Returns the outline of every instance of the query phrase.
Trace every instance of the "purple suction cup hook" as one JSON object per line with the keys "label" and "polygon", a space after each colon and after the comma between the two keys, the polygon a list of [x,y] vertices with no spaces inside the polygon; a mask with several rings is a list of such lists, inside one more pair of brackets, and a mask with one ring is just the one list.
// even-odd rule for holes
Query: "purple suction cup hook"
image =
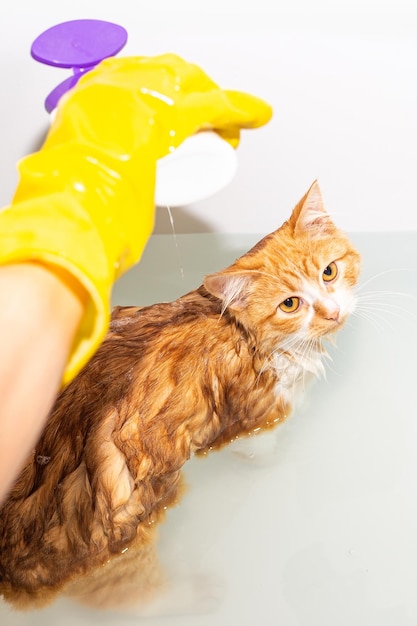
{"label": "purple suction cup hook", "polygon": [[119,25],[109,22],[91,19],[81,19],[60,23],[50,28],[37,37],[31,48],[31,54],[34,59],[42,63],[56,67],[69,68],[73,69],[73,75],[58,85],[47,97],[45,101],[45,107],[49,114],[54,110],[61,96],[74,86],[85,72],[92,69],[101,61],[118,53],[125,46],[127,39],[127,31]]}

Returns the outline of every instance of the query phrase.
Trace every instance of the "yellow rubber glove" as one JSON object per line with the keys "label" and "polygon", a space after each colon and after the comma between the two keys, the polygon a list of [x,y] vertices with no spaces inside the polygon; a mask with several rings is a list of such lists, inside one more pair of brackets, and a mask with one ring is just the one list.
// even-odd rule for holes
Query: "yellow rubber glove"
{"label": "yellow rubber glove", "polygon": [[222,90],[198,67],[174,55],[151,57],[110,58],[83,76],[75,87],[62,98],[45,142],[40,151],[23,159],[19,165],[20,179],[12,204],[0,213],[0,264],[32,260],[46,264],[53,270],[63,269],[78,280],[89,296],[85,312],[62,382],[67,383],[90,358],[102,340],[108,328],[111,291],[114,281],[139,259],[153,228],[156,161],[171,152],[186,138],[201,130],[215,130],[235,147],[238,143],[240,129],[261,126],[271,118],[271,109],[264,101],[244,93]]}

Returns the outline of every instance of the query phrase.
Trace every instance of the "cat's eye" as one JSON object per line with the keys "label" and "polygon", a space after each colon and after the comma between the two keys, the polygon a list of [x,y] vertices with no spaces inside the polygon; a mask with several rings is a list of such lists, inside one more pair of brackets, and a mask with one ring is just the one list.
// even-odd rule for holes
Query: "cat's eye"
{"label": "cat's eye", "polygon": [[300,305],[300,299],[297,297],[291,297],[284,300],[284,301],[279,304],[279,307],[283,312],[288,313],[292,313],[296,311],[299,307]]}
{"label": "cat's eye", "polygon": [[332,262],[325,268],[322,274],[323,281],[326,282],[330,282],[334,280],[337,277],[338,273],[338,268],[336,263]]}

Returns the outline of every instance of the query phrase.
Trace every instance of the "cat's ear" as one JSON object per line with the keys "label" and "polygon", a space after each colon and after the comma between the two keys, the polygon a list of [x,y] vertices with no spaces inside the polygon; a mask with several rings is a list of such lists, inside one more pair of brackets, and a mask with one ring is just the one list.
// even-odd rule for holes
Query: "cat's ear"
{"label": "cat's ear", "polygon": [[206,276],[204,283],[205,288],[213,295],[223,301],[222,309],[224,310],[228,307],[237,310],[242,310],[245,306],[251,291],[250,287],[254,280],[253,273],[244,271],[238,272],[220,272]]}
{"label": "cat's ear", "polygon": [[317,181],[315,180],[306,194],[295,208],[291,217],[290,222],[294,229],[295,234],[309,233],[313,234],[325,234],[334,228],[333,223],[329,215],[325,210],[320,189]]}

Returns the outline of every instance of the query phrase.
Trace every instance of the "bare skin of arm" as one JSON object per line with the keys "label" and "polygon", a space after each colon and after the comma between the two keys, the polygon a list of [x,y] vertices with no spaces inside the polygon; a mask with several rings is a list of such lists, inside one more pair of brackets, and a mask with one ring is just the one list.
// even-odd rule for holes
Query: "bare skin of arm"
{"label": "bare skin of arm", "polygon": [[44,266],[33,262],[0,266],[0,505],[14,482],[25,460],[36,444],[61,385],[62,376],[84,308],[84,295],[68,276],[50,271]]}

